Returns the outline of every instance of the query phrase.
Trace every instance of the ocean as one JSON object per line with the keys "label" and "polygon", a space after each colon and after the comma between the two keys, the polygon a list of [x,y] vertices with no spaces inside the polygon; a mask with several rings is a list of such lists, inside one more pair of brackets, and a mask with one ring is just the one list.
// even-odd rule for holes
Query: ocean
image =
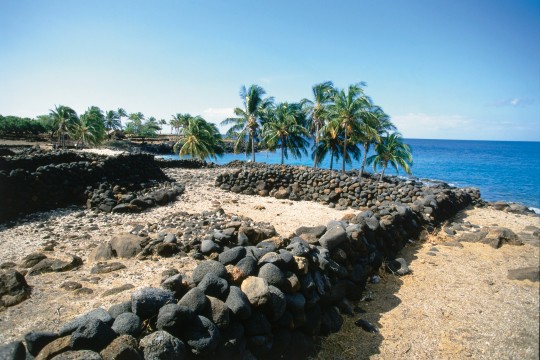
{"label": "ocean", "polygon": [[[483,141],[451,140],[405,139],[405,143],[412,147],[413,157],[412,177],[423,179],[440,180],[458,187],[475,187],[480,189],[483,199],[489,201],[504,201],[522,203],[540,213],[540,142]],[[280,164],[280,152],[263,152],[256,153],[256,161],[272,164]],[[226,154],[214,161],[219,164],[225,164],[233,160],[250,160],[252,155],[238,154]],[[285,160],[285,164],[312,166],[312,160],[309,155],[298,159],[290,158]],[[331,159],[325,158],[321,166],[323,168],[329,168]],[[360,164],[357,160],[351,166],[347,166],[347,170],[359,168]],[[341,160],[334,161],[334,169],[341,170]],[[395,170],[388,168],[384,174],[396,175]],[[401,169],[397,175],[407,176]],[[164,158],[179,158],[176,154]],[[372,172],[371,168],[366,169]]]}

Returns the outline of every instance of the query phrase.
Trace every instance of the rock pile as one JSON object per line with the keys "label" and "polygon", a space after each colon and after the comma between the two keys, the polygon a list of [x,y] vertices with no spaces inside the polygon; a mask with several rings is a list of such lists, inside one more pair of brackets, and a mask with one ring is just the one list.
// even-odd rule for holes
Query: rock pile
{"label": "rock pile", "polygon": [[136,213],[155,206],[164,205],[173,201],[185,191],[185,187],[180,184],[166,182],[149,187],[149,183],[133,183],[126,186],[114,185],[107,182],[103,182],[96,188],[88,187],[85,193],[88,198],[86,204],[87,209],[97,209],[103,212],[132,213]]}
{"label": "rock pile", "polygon": [[518,214],[534,214],[533,210],[521,204],[517,203],[511,203],[499,201],[495,202],[493,202],[486,204],[489,206],[497,210]]}
{"label": "rock pile", "polygon": [[139,225],[133,228],[131,232],[115,236],[108,242],[100,245],[92,251],[89,260],[93,262],[104,261],[116,258],[132,258],[147,259],[153,257],[168,257],[180,254],[187,255],[200,260],[208,256],[216,259],[218,253],[231,246],[255,244],[277,235],[273,226],[265,223],[255,223],[250,219],[239,216],[229,216],[219,209],[214,211],[209,211],[199,214],[178,213],[169,215],[159,223],[153,223],[145,226]]}

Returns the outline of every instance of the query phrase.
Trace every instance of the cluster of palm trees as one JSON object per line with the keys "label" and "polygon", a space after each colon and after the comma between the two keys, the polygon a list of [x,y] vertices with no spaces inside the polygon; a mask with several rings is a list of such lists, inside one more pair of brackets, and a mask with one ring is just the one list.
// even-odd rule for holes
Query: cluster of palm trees
{"label": "cluster of palm trees", "polygon": [[150,117],[146,120],[144,115],[140,112],[128,114],[123,108],[103,112],[99,107],[91,106],[84,114],[79,117],[73,109],[67,106],[62,105],[58,105],[47,115],[39,117],[51,124],[54,131],[54,135],[58,137],[58,144],[64,149],[68,138],[76,142],[76,146],[85,145],[96,145],[101,144],[104,140],[109,139],[114,131],[122,129],[122,118],[128,118],[124,131],[127,134],[143,137],[153,137],[161,130],[161,126],[168,123],[163,119],[158,121],[155,117]]}
{"label": "cluster of palm trees", "polygon": [[[366,165],[373,165],[374,172],[381,166],[381,179],[388,166],[392,166],[397,172],[400,167],[407,173],[411,174],[412,158],[411,148],[406,144],[387,114],[364,93],[365,83],[352,84],[346,89],[337,89],[331,81],[313,85],[313,99],[303,99],[298,103],[275,103],[273,97],[265,97],[266,93],[264,89],[257,85],[241,88],[240,95],[244,107],[233,109],[236,117],[225,119],[221,125],[232,125],[227,134],[235,139],[235,152],[242,148],[251,150],[251,159],[255,162],[256,143],[260,143],[271,150],[281,148],[281,164],[291,154],[296,158],[307,154],[309,145],[308,137],[314,139],[311,154],[316,169],[326,156],[330,156],[330,169],[333,169],[334,159],[342,159],[341,171],[345,173],[345,166],[355,160],[361,161],[359,171],[361,177]],[[376,154],[367,157],[372,145]]]}
{"label": "cluster of palm trees", "polygon": [[64,149],[68,137],[76,141],[77,145],[94,144],[98,144],[102,142],[106,136],[106,124],[105,117],[102,110],[97,107],[93,106],[87,109],[85,113],[79,117],[73,109],[67,106],[59,105],[54,110],[50,110],[49,116],[49,120],[52,124],[54,130],[54,134],[58,136],[58,143]]}
{"label": "cluster of palm trees", "polygon": [[128,118],[129,120],[126,124],[124,131],[124,133],[144,138],[156,136],[158,131],[162,129],[161,125],[166,124],[166,121],[162,119],[158,121],[155,117],[151,116],[146,119],[144,115],[140,112],[129,114]]}
{"label": "cluster of palm trees", "polygon": [[[291,155],[295,158],[311,153],[314,168],[318,167],[326,157],[330,156],[330,169],[334,168],[334,161],[341,159],[341,170],[345,173],[345,165],[359,160],[359,172],[361,177],[366,165],[373,165],[374,172],[381,166],[381,179],[388,166],[411,173],[412,156],[410,147],[406,144],[387,114],[364,93],[365,83],[354,84],[345,89],[336,88],[332,82],[328,81],[312,86],[313,98],[294,103],[284,102],[276,104],[273,97],[265,97],[266,91],[258,85],[241,88],[240,95],[243,105],[234,109],[235,117],[225,119],[221,125],[230,125],[227,135],[235,140],[235,152],[244,149],[247,153],[251,152],[251,161],[255,161],[256,149],[258,145],[270,150],[281,150],[281,164]],[[129,114],[122,108],[105,112],[93,105],[80,118],[73,109],[61,105],[50,111],[49,118],[53,125],[61,147],[65,146],[66,136],[80,144],[99,144],[115,130],[122,129],[122,118],[129,118],[123,132],[144,138],[155,136],[168,121],[151,117],[147,118],[140,112]],[[224,153],[224,144],[217,127],[199,116],[177,113],[169,122],[171,133],[175,132],[180,137],[174,147],[181,157],[186,156],[199,159],[214,158]],[[373,145],[374,155],[367,157]]]}

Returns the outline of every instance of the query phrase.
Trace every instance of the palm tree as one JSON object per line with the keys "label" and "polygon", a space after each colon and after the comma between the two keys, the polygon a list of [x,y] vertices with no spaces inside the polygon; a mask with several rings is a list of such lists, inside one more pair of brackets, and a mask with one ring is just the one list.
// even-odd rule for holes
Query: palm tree
{"label": "palm tree", "polygon": [[290,151],[295,159],[308,152],[306,150],[308,143],[304,137],[308,135],[307,131],[304,125],[305,121],[305,116],[300,105],[295,103],[289,104],[285,102],[278,105],[272,110],[262,127],[262,134],[263,142],[268,145],[268,149],[275,149],[278,145],[281,149],[281,164],[284,164],[284,158],[288,158],[288,152]]}
{"label": "palm tree", "polygon": [[122,128],[121,121],[123,117],[128,117],[128,115],[126,111],[122,108],[118,108],[118,110],[116,112],[117,115],[119,120],[120,120],[120,124],[119,129],[121,129]]}
{"label": "palm tree", "polygon": [[380,175],[379,181],[383,180],[384,173],[389,163],[398,173],[398,167],[401,167],[407,174],[411,175],[411,167],[413,163],[412,156],[412,151],[409,145],[405,144],[399,132],[389,134],[388,133],[380,138],[380,142],[376,143],[374,147],[376,154],[369,157],[367,160],[368,165],[373,164],[374,171],[376,171],[378,166],[382,166],[382,171]]}
{"label": "palm tree", "polygon": [[[314,159],[317,155],[317,158],[320,165],[326,156],[330,153],[330,169],[333,170],[334,157],[337,161],[343,154],[343,130],[338,119],[333,119],[326,122],[324,126],[321,129],[321,136],[319,144],[314,150],[312,156]],[[352,163],[351,157],[355,159],[359,157],[360,151],[357,145],[353,143],[347,143],[346,153],[353,155],[347,157],[346,162],[348,164]]]}
{"label": "palm tree", "polygon": [[[309,122],[309,130],[315,138],[314,148],[318,148],[320,137],[320,130],[323,126],[325,121],[328,117],[328,106],[332,100],[332,96],[335,91],[332,81],[328,81],[314,85],[312,88],[313,96],[314,100],[304,99],[301,102]],[[315,151],[314,163],[313,167],[316,168],[319,162],[317,152]]]}
{"label": "palm tree", "polygon": [[330,170],[334,170],[333,169],[334,158],[339,159],[340,150],[342,149],[341,145],[340,132],[340,127],[338,121],[328,121],[320,130],[322,135],[320,141],[314,149],[312,156],[317,162],[317,165],[319,165],[329,152],[330,154]]}
{"label": "palm tree", "polygon": [[187,124],[182,129],[183,140],[178,141],[174,147],[175,151],[178,151],[180,157],[189,156],[193,158],[197,158],[203,160],[208,157],[215,158],[219,155],[223,155],[223,144],[220,133],[215,124],[208,122],[199,116],[189,118]]}
{"label": "palm tree", "polygon": [[144,137],[153,137],[157,136],[156,132],[161,130],[161,128],[156,118],[152,116],[148,118],[146,122],[142,125],[140,134],[143,138],[143,142],[144,141]]}
{"label": "palm tree", "polygon": [[121,129],[121,122],[119,114],[117,111],[110,110],[106,112],[105,119],[105,126],[107,130],[108,136],[109,140],[110,139],[112,130]]}
{"label": "palm tree", "polygon": [[225,119],[221,124],[226,125],[234,124],[226,134],[236,136],[235,151],[236,153],[240,145],[244,143],[247,139],[251,144],[252,162],[255,162],[255,141],[258,135],[260,126],[262,125],[263,119],[267,114],[268,109],[273,105],[273,97],[263,98],[266,93],[264,89],[257,85],[252,85],[247,89],[243,85],[239,94],[245,108],[235,108],[234,112],[237,117]]}
{"label": "palm tree", "polygon": [[171,135],[174,128],[177,132],[177,135],[179,135],[182,128],[186,126],[192,117],[189,113],[184,114],[178,113],[176,115],[172,115],[172,118],[169,123],[171,126]]}
{"label": "palm tree", "polygon": [[59,141],[62,147],[65,148],[65,139],[66,135],[70,132],[73,127],[78,121],[78,117],[75,111],[71,108],[63,105],[58,105],[60,106],[55,106],[55,110],[50,110],[50,116],[53,121]]}
{"label": "palm tree", "polygon": [[87,132],[91,132],[91,136],[87,136],[89,141],[84,141],[83,144],[89,142],[93,144],[99,144],[105,139],[106,135],[106,118],[100,108],[96,106],[90,106],[87,110],[80,118],[79,124],[77,124],[75,133],[79,134],[75,137],[77,138],[81,137],[81,133]]}
{"label": "palm tree", "polygon": [[180,127],[179,122],[179,121],[176,117],[177,115],[182,115],[180,114],[175,115],[173,115],[171,120],[169,120],[169,124],[171,127],[171,135],[173,135],[174,130],[178,129]]}
{"label": "palm tree", "polygon": [[[164,125],[167,125],[167,121],[164,119],[160,119],[159,122],[158,122],[161,127],[162,129]],[[160,129],[160,133],[161,135],[161,131]]]}
{"label": "palm tree", "polygon": [[77,142],[77,147],[80,145],[95,144],[97,143],[95,134],[95,130],[92,125],[90,120],[86,117],[82,116],[80,120],[74,127],[72,131],[74,138]]}
{"label": "palm tree", "polygon": [[372,144],[380,141],[380,136],[389,131],[396,129],[389,116],[378,106],[372,106],[368,111],[363,113],[362,118],[361,131],[358,135],[358,141],[363,144],[364,152],[361,167],[359,172],[359,176],[362,177],[367,159],[367,155]]}
{"label": "palm tree", "polygon": [[362,87],[366,85],[363,83],[357,83],[359,84],[350,85],[348,91],[342,90],[335,93],[333,97],[334,102],[330,107],[330,115],[338,120],[343,131],[343,148],[342,171],[344,174],[345,170],[345,164],[349,159],[349,155],[347,151],[348,147],[349,136],[351,133],[360,132],[360,123],[362,115],[370,105],[368,98],[365,96]]}
{"label": "palm tree", "polygon": [[144,119],[144,115],[140,112],[136,113],[133,113],[129,114],[129,120],[131,121],[126,124],[125,132],[129,134],[137,135],[140,134],[143,125],[142,122]]}

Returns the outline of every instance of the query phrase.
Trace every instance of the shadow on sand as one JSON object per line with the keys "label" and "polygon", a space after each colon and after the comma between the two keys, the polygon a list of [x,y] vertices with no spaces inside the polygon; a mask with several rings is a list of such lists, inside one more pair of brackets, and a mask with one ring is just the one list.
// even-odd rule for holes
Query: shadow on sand
{"label": "shadow on sand", "polygon": [[[381,327],[380,321],[383,315],[400,305],[401,301],[396,295],[403,283],[400,277],[380,269],[381,281],[377,284],[368,283],[364,293],[366,300],[358,302],[355,314],[350,316],[344,315],[344,322],[340,331],[325,337],[319,338],[317,343],[318,351],[313,359],[337,360],[342,359],[368,359],[373,355],[380,354],[379,347],[385,339],[380,332],[371,333],[356,325],[355,322],[360,319],[366,320],[377,328]],[[400,251],[399,256],[403,258],[410,264],[417,259],[416,253],[423,243],[419,240],[408,245]]]}
{"label": "shadow on sand", "polygon": [[0,223],[0,230],[14,227],[23,224],[43,223],[48,221],[53,220],[58,217],[65,216],[73,213],[80,212],[86,209],[83,205],[71,205],[66,207],[58,208],[51,210],[46,210],[23,215],[22,214],[17,218],[13,220],[8,220]]}

